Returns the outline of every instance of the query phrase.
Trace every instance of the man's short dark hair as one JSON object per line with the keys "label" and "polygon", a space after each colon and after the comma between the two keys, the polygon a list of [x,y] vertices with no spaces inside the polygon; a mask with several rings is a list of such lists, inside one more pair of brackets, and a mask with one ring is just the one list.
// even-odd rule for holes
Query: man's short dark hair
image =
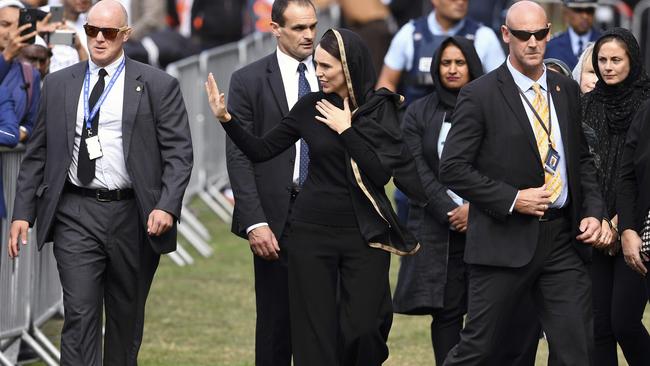
{"label": "man's short dark hair", "polygon": [[274,0],[272,7],[271,16],[271,20],[281,26],[285,25],[284,13],[290,3],[294,3],[301,6],[310,6],[316,11],[315,7],[311,0]]}

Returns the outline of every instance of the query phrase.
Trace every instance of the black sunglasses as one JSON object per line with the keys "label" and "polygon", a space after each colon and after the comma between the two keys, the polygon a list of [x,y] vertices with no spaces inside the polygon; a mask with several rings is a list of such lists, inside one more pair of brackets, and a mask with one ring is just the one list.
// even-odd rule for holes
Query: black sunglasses
{"label": "black sunglasses", "polygon": [[521,30],[517,30],[513,29],[508,26],[506,26],[510,33],[514,36],[520,40],[524,41],[528,41],[533,35],[537,41],[543,40],[548,34],[550,30],[550,25],[545,28],[530,32],[530,31]]}
{"label": "black sunglasses", "polygon": [[88,37],[95,38],[101,31],[104,38],[108,40],[114,40],[120,32],[127,30],[130,27],[126,26],[120,28],[116,28],[98,27],[86,24],[82,27],[84,27],[85,32]]}

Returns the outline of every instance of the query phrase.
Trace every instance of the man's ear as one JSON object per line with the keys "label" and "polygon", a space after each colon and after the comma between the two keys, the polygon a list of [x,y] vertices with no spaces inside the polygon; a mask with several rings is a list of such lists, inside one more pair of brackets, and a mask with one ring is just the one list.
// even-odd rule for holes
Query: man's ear
{"label": "man's ear", "polygon": [[280,36],[280,30],[281,26],[277,23],[272,21],[270,22],[271,30],[271,31],[276,38],[279,38]]}

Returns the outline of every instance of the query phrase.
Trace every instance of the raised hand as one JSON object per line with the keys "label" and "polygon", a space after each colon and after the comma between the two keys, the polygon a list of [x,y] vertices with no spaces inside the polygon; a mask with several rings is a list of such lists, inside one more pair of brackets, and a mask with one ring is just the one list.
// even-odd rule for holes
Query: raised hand
{"label": "raised hand", "polygon": [[219,121],[223,123],[231,121],[231,117],[227,110],[225,102],[225,95],[222,93],[220,93],[217,83],[212,73],[209,73],[207,81],[205,83],[206,92],[207,94],[210,107],[214,115]]}
{"label": "raised hand", "polygon": [[324,123],[333,130],[340,134],[351,126],[351,112],[349,106],[349,101],[347,97],[344,100],[344,109],[339,109],[328,101],[324,99],[322,99],[316,103],[316,108],[322,116],[315,116],[316,119]]}

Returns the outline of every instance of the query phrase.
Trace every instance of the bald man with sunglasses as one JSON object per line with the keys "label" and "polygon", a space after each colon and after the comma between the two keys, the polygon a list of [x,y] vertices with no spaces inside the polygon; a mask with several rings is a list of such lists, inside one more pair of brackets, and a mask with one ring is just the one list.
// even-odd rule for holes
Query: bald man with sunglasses
{"label": "bald man with sunglasses", "polygon": [[[547,71],[542,63],[550,27],[544,9],[532,1],[519,1],[511,7],[501,31],[503,40],[509,47],[509,57],[499,68],[463,88],[460,93],[440,164],[440,182],[471,203],[466,238],[465,260],[469,267],[468,314],[459,344],[450,351],[444,365],[495,365],[496,352],[511,345],[503,342],[504,336],[512,332],[506,320],[522,305],[521,301],[531,295],[550,346],[551,355],[558,365],[592,365],[593,319],[591,309],[591,284],[587,266],[591,256],[591,247],[599,238],[603,205],[593,162],[580,125],[579,88],[575,82],[557,73]],[[539,321],[532,314],[531,322]]]}
{"label": "bald man with sunglasses", "polygon": [[[180,217],[182,198],[189,179],[193,160],[189,124],[178,82],[164,72],[129,59],[124,55],[123,46],[130,34],[126,12],[120,3],[114,0],[102,0],[90,10],[85,30],[90,59],[49,75],[45,79],[36,127],[21,166],[10,234],[9,252],[12,257],[18,256],[20,246],[27,244],[27,229],[38,220],[37,241],[39,249],[51,240],[64,294],[64,323],[61,338],[61,364],[92,366],[107,365],[124,366],[137,365],[137,355],[142,340],[145,302],[161,254],[175,250],[177,237],[176,222]],[[105,323],[105,333],[102,358],[102,327]]]}

